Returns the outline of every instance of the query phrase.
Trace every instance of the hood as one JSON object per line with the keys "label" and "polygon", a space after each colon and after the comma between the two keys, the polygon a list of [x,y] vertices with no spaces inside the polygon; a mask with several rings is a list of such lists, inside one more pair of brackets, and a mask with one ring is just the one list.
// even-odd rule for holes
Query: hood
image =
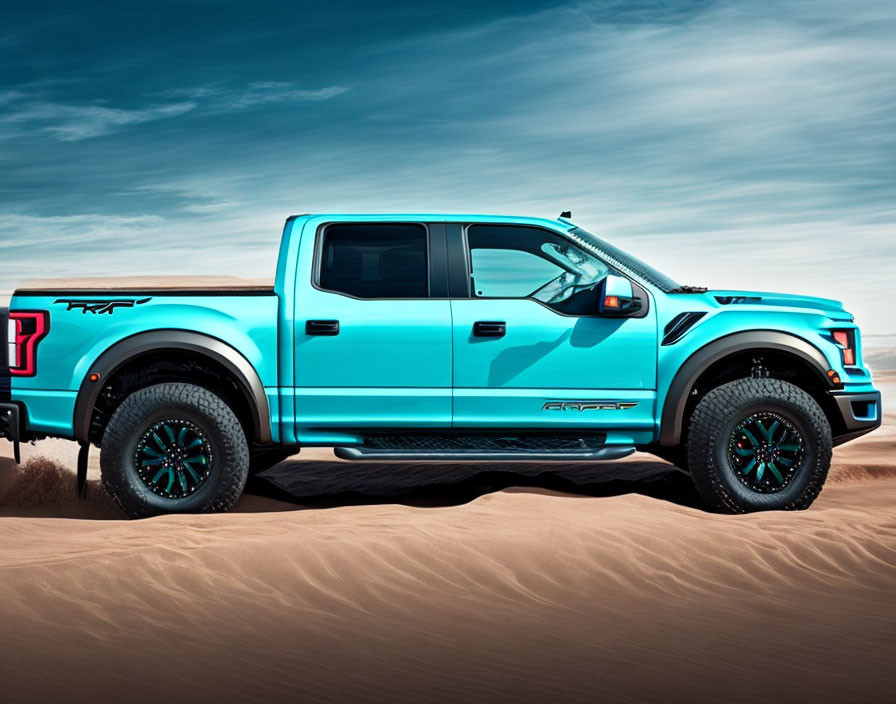
{"label": "hood", "polygon": [[817,311],[834,320],[853,321],[853,316],[845,310],[842,303],[836,300],[803,295],[767,292],[723,290],[709,290],[706,295],[713,297],[715,301],[722,305],[741,305],[764,306],[809,309]]}

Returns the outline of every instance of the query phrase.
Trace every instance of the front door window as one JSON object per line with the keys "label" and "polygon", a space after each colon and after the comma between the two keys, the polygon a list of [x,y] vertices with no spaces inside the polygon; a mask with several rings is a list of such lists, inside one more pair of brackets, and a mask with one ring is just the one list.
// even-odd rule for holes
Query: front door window
{"label": "front door window", "polygon": [[607,265],[558,235],[538,228],[512,226],[474,225],[467,230],[467,241],[470,253],[473,296],[477,298],[531,298],[551,307],[561,313],[573,315],[587,315],[596,313],[597,286],[609,272]]}

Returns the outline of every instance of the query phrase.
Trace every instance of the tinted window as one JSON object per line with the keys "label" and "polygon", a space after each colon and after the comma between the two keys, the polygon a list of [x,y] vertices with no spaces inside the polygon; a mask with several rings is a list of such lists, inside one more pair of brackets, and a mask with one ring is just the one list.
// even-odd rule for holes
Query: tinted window
{"label": "tinted window", "polygon": [[325,228],[320,255],[318,282],[321,288],[361,298],[424,298],[428,296],[426,230],[420,225],[390,224],[376,225],[332,225]]}

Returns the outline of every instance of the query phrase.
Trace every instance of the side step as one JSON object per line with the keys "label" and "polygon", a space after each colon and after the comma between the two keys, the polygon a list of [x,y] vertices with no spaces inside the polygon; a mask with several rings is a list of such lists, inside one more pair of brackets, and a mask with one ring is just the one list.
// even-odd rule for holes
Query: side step
{"label": "side step", "polygon": [[608,446],[596,448],[542,450],[486,449],[461,449],[425,450],[360,446],[362,447],[337,447],[334,451],[337,457],[344,460],[361,461],[452,462],[495,461],[522,462],[529,461],[554,462],[589,462],[621,459],[635,452],[635,447],[617,446]]}

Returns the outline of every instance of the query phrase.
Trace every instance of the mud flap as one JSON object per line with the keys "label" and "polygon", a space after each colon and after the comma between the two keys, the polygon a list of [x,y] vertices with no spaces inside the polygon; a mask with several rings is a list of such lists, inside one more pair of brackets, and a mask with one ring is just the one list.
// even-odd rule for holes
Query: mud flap
{"label": "mud flap", "polygon": [[87,472],[90,446],[89,443],[81,443],[77,464],[77,492],[78,498],[82,500],[86,498],[87,490]]}

